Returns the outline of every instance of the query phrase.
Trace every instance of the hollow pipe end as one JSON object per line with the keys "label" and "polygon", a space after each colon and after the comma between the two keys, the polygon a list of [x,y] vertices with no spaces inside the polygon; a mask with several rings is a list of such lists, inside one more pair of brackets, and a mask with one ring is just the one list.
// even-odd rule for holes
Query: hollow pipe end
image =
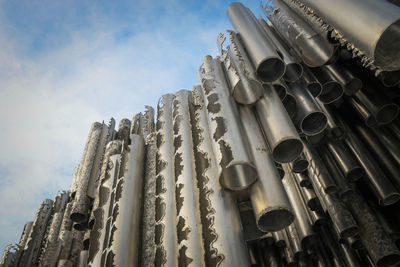
{"label": "hollow pipe end", "polygon": [[[287,89],[281,84],[279,83],[276,83],[272,84],[272,85],[280,99],[282,100],[286,97],[287,93]],[[265,84],[265,86],[270,86],[267,84]],[[264,85],[263,86],[265,89]]]}
{"label": "hollow pipe end", "polygon": [[233,96],[236,102],[237,102],[244,105],[249,105],[254,103],[263,96],[264,92],[264,88],[259,82],[252,79],[249,79],[249,86],[245,86],[244,87],[242,79],[233,89]]}
{"label": "hollow pipe end", "polygon": [[288,138],[281,140],[272,150],[272,154],[275,161],[281,163],[288,163],[295,160],[302,152],[303,150],[303,145],[300,139],[298,138]]}
{"label": "hollow pipe end", "polygon": [[296,81],[302,77],[303,73],[303,68],[301,64],[297,63],[290,63],[286,65],[286,69],[285,72],[282,77],[285,82],[291,83]]}
{"label": "hollow pipe end", "polygon": [[281,58],[277,57],[270,57],[265,59],[258,65],[257,70],[256,68],[257,73],[262,80],[266,82],[271,82],[275,81],[279,79],[284,75],[286,68],[286,66]]}
{"label": "hollow pipe end", "polygon": [[322,112],[318,111],[310,113],[308,115],[304,117],[300,123],[300,128],[302,132],[306,135],[315,135],[323,131],[326,127],[327,123],[327,119],[326,115]]}
{"label": "hollow pipe end", "polygon": [[374,53],[375,65],[379,66],[382,70],[389,71],[400,70],[400,50],[398,49],[400,46],[400,18],[394,22],[388,27],[386,29],[381,35],[378,40],[375,47]]}
{"label": "hollow pipe end", "polygon": [[357,92],[362,88],[363,84],[361,80],[357,78],[353,78],[345,84],[344,88],[344,92],[347,96],[351,96],[355,94]]}
{"label": "hollow pipe end", "polygon": [[392,192],[379,200],[379,204],[382,206],[386,206],[391,205],[398,202],[400,199],[400,194],[397,192]]}
{"label": "hollow pipe end", "polygon": [[355,225],[351,226],[350,226],[345,229],[343,229],[340,233],[340,238],[344,238],[343,239],[351,237],[356,235],[357,233],[358,235],[359,230],[357,226]]}
{"label": "hollow pipe end", "polygon": [[300,172],[306,171],[309,165],[308,161],[305,159],[298,159],[293,162],[292,167],[293,172],[298,173],[302,173]]}
{"label": "hollow pipe end", "polygon": [[70,218],[73,222],[75,222],[79,223],[83,222],[87,220],[87,216],[85,214],[78,212],[73,212],[75,213],[71,213]]}
{"label": "hollow pipe end", "polygon": [[307,83],[307,88],[309,92],[310,92],[313,97],[317,97],[321,94],[322,90],[322,85],[318,82],[314,81],[316,82],[312,82],[308,84]]}
{"label": "hollow pipe end", "polygon": [[330,81],[322,85],[322,90],[318,98],[321,102],[325,104],[329,104],[334,102],[338,100],[343,94],[343,87],[338,82],[334,81]]}
{"label": "hollow pipe end", "polygon": [[260,230],[264,232],[272,232],[281,230],[285,228],[291,224],[294,220],[294,216],[293,212],[289,209],[285,207],[273,207],[263,210],[262,213],[258,216],[257,221],[257,225]]}
{"label": "hollow pipe end", "polygon": [[239,191],[247,189],[251,185],[258,179],[258,175],[256,170],[254,166],[250,164],[241,162],[237,163],[230,164],[222,171],[219,179],[221,186],[229,190],[234,191]]}
{"label": "hollow pipe end", "polygon": [[347,180],[350,182],[355,182],[361,178],[362,178],[364,174],[364,169],[359,166],[355,166],[349,170],[348,171],[346,175]]}
{"label": "hollow pipe end", "polygon": [[399,113],[399,106],[393,103],[390,103],[385,105],[380,108],[376,115],[376,119],[377,123],[383,125],[391,123],[397,116]]}

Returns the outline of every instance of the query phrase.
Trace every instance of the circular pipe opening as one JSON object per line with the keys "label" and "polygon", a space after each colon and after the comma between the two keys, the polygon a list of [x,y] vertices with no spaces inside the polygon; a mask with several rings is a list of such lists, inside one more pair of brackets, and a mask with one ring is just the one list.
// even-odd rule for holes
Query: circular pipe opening
{"label": "circular pipe opening", "polygon": [[364,171],[361,167],[357,166],[356,166],[349,170],[346,176],[347,179],[351,182],[355,182],[360,179],[364,175]]}
{"label": "circular pipe opening", "polygon": [[334,81],[331,81],[326,83],[322,86],[322,90],[319,96],[318,95],[319,100],[325,104],[329,104],[336,101],[337,100],[343,95],[343,90],[342,86],[338,83]]}
{"label": "circular pipe opening", "polygon": [[296,63],[291,63],[286,65],[286,70],[283,76],[283,79],[287,82],[294,82],[296,81],[302,76],[303,72],[303,68],[300,64]]}
{"label": "circular pipe opening", "polygon": [[267,210],[261,215],[259,217],[257,221],[258,228],[262,231],[266,232],[277,231],[284,229],[292,223],[294,219],[294,216],[292,212],[286,208],[276,207],[275,208],[268,210]]}
{"label": "circular pipe opening", "polygon": [[380,124],[387,124],[393,121],[397,116],[399,112],[399,107],[395,104],[388,104],[383,106],[382,106],[380,110],[377,112],[376,117],[376,121]]}
{"label": "circular pipe opening", "polygon": [[297,173],[300,173],[306,170],[308,170],[307,169],[309,165],[308,161],[305,159],[298,159],[294,161],[292,166],[292,170]]}
{"label": "circular pipe opening", "polygon": [[286,97],[287,93],[287,92],[286,88],[282,85],[278,83],[276,83],[272,85],[280,99],[282,100]]}
{"label": "circular pipe opening", "polygon": [[308,91],[310,92],[313,97],[317,97],[321,94],[322,90],[322,85],[318,82],[311,82],[313,83],[309,83],[307,86]]}
{"label": "circular pipe opening", "polygon": [[290,162],[294,160],[300,155],[303,150],[303,145],[301,141],[301,140],[293,138],[289,139],[288,139],[281,141],[278,145],[277,144],[273,150],[273,156],[274,160],[280,163],[286,163]]}
{"label": "circular pipe opening", "polygon": [[313,135],[317,134],[321,132],[325,129],[327,124],[327,120],[326,115],[322,112],[317,111],[319,112],[314,112],[309,114],[305,117],[303,119],[300,124],[300,128],[304,134],[309,135]]}
{"label": "circular pipe opening", "polygon": [[386,206],[391,205],[399,201],[400,199],[400,194],[396,192],[388,195],[379,201],[382,206]]}
{"label": "circular pipe opening", "polygon": [[341,232],[340,236],[342,237],[340,238],[346,238],[356,235],[358,232],[358,227],[356,226],[352,226],[350,227],[349,227]]}
{"label": "circular pipe opening", "polygon": [[286,67],[284,63],[280,58],[276,57],[271,57],[273,58],[268,58],[261,62],[258,68],[257,69],[257,73],[263,81],[268,82],[272,82],[277,80],[282,77],[285,72]]}

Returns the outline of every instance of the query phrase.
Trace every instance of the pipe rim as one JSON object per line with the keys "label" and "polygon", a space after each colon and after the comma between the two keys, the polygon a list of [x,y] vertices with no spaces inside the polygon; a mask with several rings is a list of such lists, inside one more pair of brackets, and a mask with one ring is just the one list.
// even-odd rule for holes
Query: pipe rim
{"label": "pipe rim", "polygon": [[307,116],[304,117],[300,123],[300,128],[302,132],[306,135],[315,135],[323,131],[326,127],[327,123],[327,118],[326,116],[323,112],[317,111],[309,113]]}
{"label": "pipe rim", "polygon": [[376,120],[378,124],[385,125],[383,124],[388,124],[394,120],[397,116],[399,113],[399,106],[393,103],[389,103],[381,107],[378,111],[375,117]]}
{"label": "pipe rim", "polygon": [[288,163],[294,160],[302,153],[303,149],[303,145],[300,139],[294,137],[290,137],[280,141],[274,148],[272,152],[273,157],[276,162],[283,163]]}
{"label": "pipe rim", "polygon": [[343,94],[343,88],[340,84],[335,81],[330,81],[322,85],[322,90],[318,97],[319,100],[325,104],[329,104],[334,102],[340,98]]}
{"label": "pipe rim", "polygon": [[288,226],[293,222],[295,217],[292,211],[289,209],[285,207],[273,207],[263,210],[262,213],[258,216],[257,221],[257,225],[260,230],[264,232],[269,232],[282,230]]}
{"label": "pipe rim", "polygon": [[257,69],[257,73],[263,81],[268,82],[272,82],[277,80],[283,76],[285,72],[286,68],[286,66],[280,57],[270,57],[265,59],[259,64],[259,65]]}

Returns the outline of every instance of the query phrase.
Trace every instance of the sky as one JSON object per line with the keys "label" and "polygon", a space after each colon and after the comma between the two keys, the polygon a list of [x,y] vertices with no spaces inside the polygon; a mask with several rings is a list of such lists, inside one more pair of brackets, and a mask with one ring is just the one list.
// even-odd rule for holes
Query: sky
{"label": "sky", "polygon": [[[191,88],[197,83],[196,73],[205,55],[218,55],[216,38],[218,33],[232,28],[226,14],[226,9],[230,1],[176,1],[172,0],[98,1],[75,0],[65,1],[43,0],[17,1],[13,0],[0,0],[0,203],[0,250],[10,243],[18,243],[25,222],[33,220],[39,204],[46,198],[53,199],[58,190],[65,190],[69,188],[74,168],[79,162],[92,121],[108,121],[113,116],[117,122],[123,118],[131,118],[134,114],[143,110],[145,105],[156,106],[159,97],[163,94]],[[258,1],[241,1],[257,15],[261,12]]]}

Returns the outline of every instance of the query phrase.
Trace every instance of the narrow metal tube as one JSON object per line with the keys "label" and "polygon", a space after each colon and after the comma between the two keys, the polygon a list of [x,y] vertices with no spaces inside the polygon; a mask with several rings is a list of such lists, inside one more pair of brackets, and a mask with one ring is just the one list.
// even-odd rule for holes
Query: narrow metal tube
{"label": "narrow metal tube", "polygon": [[340,118],[342,126],[343,126],[347,134],[344,140],[348,147],[352,152],[359,162],[363,168],[365,172],[365,179],[368,184],[379,201],[380,204],[384,206],[393,204],[400,200],[400,195],[393,185],[388,179],[366,148],[362,143],[356,136],[347,124]]}
{"label": "narrow metal tube", "polygon": [[316,67],[326,64],[335,55],[335,48],[326,38],[326,36],[322,36],[319,34],[299,16],[285,4],[276,0],[271,0],[265,6],[264,11],[268,18],[275,27],[279,33],[293,48],[302,59],[307,66]]}
{"label": "narrow metal tube", "polygon": [[378,267],[395,265],[400,262],[400,252],[389,236],[384,230],[364,200],[358,192],[355,192],[349,199],[347,203],[355,217],[359,226],[361,239],[363,244],[372,258],[374,262]]}
{"label": "narrow metal tube", "polygon": [[332,74],[325,69],[320,67],[321,68],[314,68],[312,69],[314,74],[318,79],[322,86],[322,90],[320,94],[319,93],[318,98],[322,103],[327,104],[333,103],[342,97],[344,91],[342,85],[338,82],[335,79]]}
{"label": "narrow metal tube", "polygon": [[374,127],[372,129],[376,135],[385,147],[390,154],[396,161],[399,165],[400,163],[400,138],[397,139],[389,130],[381,127]]}
{"label": "narrow metal tube", "polygon": [[396,161],[390,154],[387,148],[379,141],[383,139],[378,139],[370,129],[356,122],[351,123],[358,134],[358,135],[364,143],[369,147],[369,151],[371,152],[375,159],[380,165],[382,169],[388,176],[388,178],[391,178],[391,182],[395,185],[398,190],[400,189],[400,164],[399,166],[400,161]]}
{"label": "narrow metal tube", "polygon": [[298,231],[299,237],[301,241],[302,246],[310,242],[315,238],[315,234],[311,226],[311,219],[305,209],[305,205],[298,189],[292,173],[288,164],[282,164],[285,171],[285,176],[282,180],[283,185],[286,191],[296,217],[295,218],[294,222]]}
{"label": "narrow metal tube", "polygon": [[[325,0],[321,1],[317,0],[302,0],[303,3],[312,9],[329,24],[336,29],[348,40],[369,57],[373,59],[375,64],[384,70],[390,71],[400,69],[400,53],[398,49],[400,45],[400,34],[398,33],[400,26],[400,8],[385,1],[365,0],[353,0],[349,1],[345,0],[333,1]],[[366,21],[374,21],[374,27],[364,23]]]}
{"label": "narrow metal tube", "polygon": [[203,258],[204,250],[202,239],[202,231],[201,227],[199,203],[196,172],[195,168],[194,151],[192,137],[189,104],[192,97],[191,92],[187,90],[179,90],[175,95],[173,103],[174,152],[175,172],[175,193],[177,209],[177,226],[179,254],[178,265],[187,265],[193,261],[199,266],[205,266],[204,257]]}
{"label": "narrow metal tube", "polygon": [[363,171],[356,159],[352,156],[351,152],[348,151],[342,142],[335,142],[329,141],[331,142],[327,142],[327,147],[332,155],[335,159],[342,171],[350,182],[354,182],[361,178],[363,175]]}
{"label": "narrow metal tube", "polygon": [[280,56],[283,57],[283,60],[286,65],[285,72],[282,77],[284,81],[289,83],[297,81],[301,77],[303,73],[303,67],[295,57],[291,53],[290,55],[289,49],[281,38],[275,30],[270,26],[269,26],[267,22],[261,18],[259,18],[259,22],[263,30],[265,31],[266,37],[270,39],[276,47],[280,53]]}
{"label": "narrow metal tube", "polygon": [[[300,187],[310,187],[311,185],[310,180],[308,176],[309,175],[302,174],[304,175],[294,175],[294,179],[295,177],[296,182],[299,186]],[[308,165],[307,167],[306,171],[308,169]],[[297,172],[292,171],[295,173]]]}
{"label": "narrow metal tube", "polygon": [[355,94],[355,98],[366,107],[367,110],[371,113],[375,120],[379,124],[388,124],[394,120],[397,116],[399,112],[399,106],[393,103],[388,99],[386,99],[383,95],[378,93],[372,88],[368,90],[360,90]]}
{"label": "narrow metal tube", "polygon": [[283,251],[284,258],[285,256],[287,266],[297,266],[297,265],[291,245],[288,237],[286,231],[284,231],[282,232],[286,246],[282,247],[281,246],[281,250]]}
{"label": "narrow metal tube", "polygon": [[285,64],[279,56],[271,41],[265,38],[263,31],[256,18],[245,6],[238,2],[234,2],[229,5],[227,11],[229,19],[234,27],[242,38],[245,47],[256,71],[263,81],[271,82],[281,78],[285,71]]}
{"label": "narrow metal tube", "polygon": [[306,135],[305,138],[309,144],[314,145],[312,146],[317,146],[323,144],[328,138],[328,133],[326,129],[325,130],[317,134],[313,135]]}
{"label": "narrow metal tube", "polygon": [[342,85],[345,94],[349,96],[353,95],[362,88],[363,84],[361,80],[353,75],[349,70],[342,66],[338,66],[337,64],[329,64],[331,65],[326,65],[322,67],[328,71],[334,79]]}
{"label": "narrow metal tube", "polygon": [[300,173],[306,171],[308,167],[308,162],[303,153],[302,152],[294,161],[289,163],[290,166],[293,172],[298,173]]}
{"label": "narrow metal tube", "polygon": [[278,162],[283,163],[292,161],[299,156],[302,151],[302,144],[297,132],[290,119],[288,114],[284,109],[283,105],[273,88],[271,86],[265,90],[264,96],[256,103],[255,107],[260,121],[267,139],[268,144],[271,149],[274,160]]}
{"label": "narrow metal tube", "polygon": [[285,229],[278,231],[276,231],[272,232],[272,235],[274,239],[275,245],[278,247],[285,247],[286,245],[285,241],[284,236]]}
{"label": "narrow metal tube", "polygon": [[283,169],[281,164],[279,163],[275,163],[277,171],[278,171],[279,175],[280,178],[282,179],[284,177],[285,173]]}
{"label": "narrow metal tube", "polygon": [[297,83],[291,83],[288,87],[288,91],[296,98],[297,106],[296,112],[293,121],[298,125],[296,125],[304,134],[309,135],[314,135],[319,133],[325,129],[327,124],[327,119],[324,113],[320,110],[318,105],[315,100],[309,92],[309,91],[305,89],[303,84]]}
{"label": "narrow metal tube", "polygon": [[360,237],[357,233],[357,235],[349,237],[345,239],[345,243],[353,249],[356,250],[364,248],[364,246],[361,241]]}
{"label": "narrow metal tube", "polygon": [[[313,189],[310,189],[305,187],[299,186],[299,190],[304,201],[308,208],[313,211],[317,210],[317,209],[319,206],[319,201],[316,195],[315,194]],[[294,176],[296,181],[301,180],[304,178],[296,178],[299,176],[308,176],[304,173],[293,173]]]}
{"label": "narrow metal tube", "polygon": [[299,260],[300,259],[306,254],[302,247],[299,237],[299,236],[295,223],[293,223],[290,225],[285,229],[290,242],[291,247],[293,251],[295,259]]}
{"label": "narrow metal tube", "polygon": [[245,144],[243,137],[243,127],[239,124],[237,107],[229,93],[221,63],[219,59],[214,59],[210,56],[205,56],[203,60],[205,66],[199,70],[199,78],[202,85],[202,92],[208,115],[209,124],[213,139],[214,150],[216,154],[220,175],[219,182],[226,188],[233,190],[242,190],[247,188],[257,180],[257,172],[249,156],[249,149]]}
{"label": "narrow metal tube", "polygon": [[[290,118],[291,119],[293,119],[296,113],[297,109],[297,101],[295,97],[291,94],[290,93],[286,93],[285,97],[282,100],[282,105],[284,106],[285,110]],[[266,90],[271,90],[267,88],[266,88]]]}
{"label": "narrow metal tube", "polygon": [[110,237],[111,242],[108,254],[112,253],[114,255],[110,260],[113,265],[118,266],[136,266],[140,257],[139,254],[139,240],[141,229],[142,207],[143,175],[143,165],[145,150],[143,137],[135,134],[131,134],[130,139],[131,143],[129,147],[129,151],[122,151],[122,157],[127,157],[121,165],[121,173],[122,177],[118,179],[116,201],[113,208],[113,224],[111,230],[112,234]]}
{"label": "narrow metal tube", "polygon": [[257,78],[253,67],[245,52],[240,39],[236,33],[232,31],[229,31],[230,46],[228,48],[227,52],[222,51],[227,77],[231,86],[231,93],[236,102],[247,105],[252,104],[258,100],[263,94],[263,88],[261,82]]}
{"label": "narrow metal tube", "polygon": [[264,138],[253,111],[249,107],[241,106],[239,109],[239,115],[244,128],[257,171],[258,175],[258,180],[253,184],[249,190],[250,194],[250,198],[258,227],[263,231],[268,232],[281,230],[293,222],[294,216],[287,196],[285,190],[282,185],[281,179],[273,161],[267,145],[266,144]]}
{"label": "narrow metal tube", "polygon": [[155,236],[156,251],[155,260],[155,266],[161,266],[166,265],[177,266],[178,262],[177,255],[179,254],[177,246],[177,232],[176,228],[177,222],[176,218],[177,210],[175,194],[175,172],[173,152],[174,152],[173,141],[173,132],[172,109],[174,95],[168,94],[162,96],[158,104],[158,113],[156,126],[157,134],[157,146],[158,150],[157,154],[156,171],[156,200],[155,211],[156,209]]}
{"label": "narrow metal tube", "polygon": [[396,136],[397,140],[400,140],[400,120],[398,119],[392,122],[392,123],[388,125],[388,127],[390,130],[392,134]]}
{"label": "narrow metal tube", "polygon": [[[303,143],[304,145],[304,153],[309,163],[308,172],[309,177],[311,182],[315,184],[314,180],[320,184],[323,192],[329,194],[337,192],[337,187],[333,179],[328,171],[325,166],[324,163],[316,150],[307,144]],[[314,188],[316,191],[315,185]]]}
{"label": "narrow metal tube", "polygon": [[340,249],[343,260],[346,265],[346,266],[353,267],[360,267],[361,265],[359,261],[355,252],[346,244],[339,244]]}
{"label": "narrow metal tube", "polygon": [[[272,85],[274,89],[278,95],[281,100],[282,100],[286,97],[287,93],[287,86],[282,80],[278,80],[274,82],[273,81]],[[268,90],[269,85],[268,83],[264,83],[263,86],[264,90],[266,88]]]}
{"label": "narrow metal tube", "polygon": [[218,167],[212,142],[212,136],[209,130],[208,118],[200,86],[195,86],[192,91],[193,97],[193,108],[191,111],[193,139],[195,150],[195,159],[199,193],[201,222],[204,241],[205,261],[207,266],[217,265],[220,266],[235,266],[233,265],[245,266],[249,266],[249,258],[245,243],[238,209],[234,197],[230,192],[226,192],[218,181]]}
{"label": "narrow metal tube", "polygon": [[308,90],[310,92],[312,96],[316,98],[317,97],[321,94],[322,90],[322,86],[321,84],[309,68],[305,66],[303,66],[303,74],[302,79],[305,83]]}
{"label": "narrow metal tube", "polygon": [[315,226],[323,225],[327,223],[328,220],[324,213],[320,210],[322,208],[317,208],[319,209],[312,211],[314,210],[308,210],[310,216],[312,221],[312,224]]}
{"label": "narrow metal tube", "polygon": [[377,122],[373,115],[370,112],[359,100],[354,97],[345,97],[345,100],[349,105],[365,123],[367,126],[371,127],[377,124]]}
{"label": "narrow metal tube", "polygon": [[343,137],[345,133],[344,131],[338,122],[331,108],[320,101],[318,99],[317,102],[318,103],[320,108],[324,113],[327,119],[327,123],[328,133],[329,137],[334,140],[341,140]]}

